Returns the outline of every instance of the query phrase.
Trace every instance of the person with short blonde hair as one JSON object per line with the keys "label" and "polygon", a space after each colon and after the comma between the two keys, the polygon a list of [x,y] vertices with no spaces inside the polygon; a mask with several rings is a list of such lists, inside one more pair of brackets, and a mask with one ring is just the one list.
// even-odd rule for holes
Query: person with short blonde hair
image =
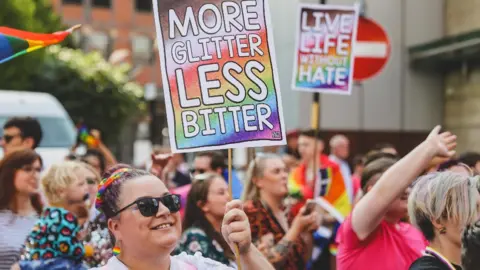
{"label": "person with short blonde hair", "polygon": [[50,206],[45,209],[38,220],[27,238],[23,258],[19,263],[20,269],[49,269],[54,265],[60,269],[75,269],[82,270],[87,268],[83,263],[85,252],[82,236],[85,231],[83,226],[88,219],[89,211],[89,198],[88,187],[86,176],[89,171],[86,166],[79,162],[68,161],[51,166],[41,181],[43,189]]}
{"label": "person with short blonde hair", "polygon": [[[86,181],[77,181],[83,176],[79,175],[88,169],[84,164],[74,161],[64,161],[66,162],[52,165],[41,180],[42,187],[49,204],[53,206],[63,206],[67,203],[69,195],[79,194],[80,193],[74,192],[76,188],[86,183]],[[76,200],[82,198],[69,198]],[[84,196],[86,194],[80,194],[80,196]]]}
{"label": "person with short blonde hair", "polygon": [[[420,229],[425,237],[431,244],[426,248],[425,255],[416,260],[410,267],[411,270],[429,269],[461,269],[461,236],[462,232],[466,226],[476,221],[478,214],[478,201],[480,196],[477,189],[478,178],[469,177],[466,175],[448,171],[443,172],[434,173],[421,177],[417,180],[409,197],[408,208],[410,219],[413,225]],[[433,266],[438,268],[431,268]]]}

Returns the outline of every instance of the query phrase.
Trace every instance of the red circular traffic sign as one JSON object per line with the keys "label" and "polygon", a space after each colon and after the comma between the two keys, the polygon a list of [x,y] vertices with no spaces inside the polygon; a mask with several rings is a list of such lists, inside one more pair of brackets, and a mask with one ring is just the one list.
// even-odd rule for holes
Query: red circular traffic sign
{"label": "red circular traffic sign", "polygon": [[354,52],[355,57],[353,77],[355,81],[363,81],[375,76],[384,68],[390,56],[391,50],[390,40],[386,32],[381,25],[368,18],[360,17],[358,22],[357,41],[355,45]]}

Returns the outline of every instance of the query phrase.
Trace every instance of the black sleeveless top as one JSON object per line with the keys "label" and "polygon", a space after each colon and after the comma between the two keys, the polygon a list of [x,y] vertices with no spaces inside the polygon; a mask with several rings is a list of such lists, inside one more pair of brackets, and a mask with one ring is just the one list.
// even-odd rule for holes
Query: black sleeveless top
{"label": "black sleeveless top", "polygon": [[[428,256],[423,256],[414,261],[410,267],[409,270],[452,270],[446,264],[436,257],[427,255]],[[463,269],[459,266],[454,264],[452,264],[455,268],[457,270],[461,270]]]}

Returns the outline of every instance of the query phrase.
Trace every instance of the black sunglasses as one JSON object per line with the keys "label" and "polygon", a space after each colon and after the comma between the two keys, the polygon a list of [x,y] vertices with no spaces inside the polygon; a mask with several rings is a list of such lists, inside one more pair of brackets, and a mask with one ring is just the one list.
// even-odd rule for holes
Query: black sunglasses
{"label": "black sunglasses", "polygon": [[204,169],[196,169],[194,168],[190,170],[191,174],[194,174],[198,172],[199,174],[203,174],[207,171]]}
{"label": "black sunglasses", "polygon": [[145,217],[151,217],[157,214],[159,207],[159,201],[166,207],[167,207],[170,213],[175,213],[179,211],[181,207],[180,196],[175,194],[171,194],[156,198],[150,197],[146,197],[140,198],[114,213],[114,217],[120,213],[130,207],[136,204],[141,214]]}
{"label": "black sunglasses", "polygon": [[22,136],[19,134],[13,135],[9,135],[5,134],[3,136],[3,141],[7,144],[11,142],[15,137]]}

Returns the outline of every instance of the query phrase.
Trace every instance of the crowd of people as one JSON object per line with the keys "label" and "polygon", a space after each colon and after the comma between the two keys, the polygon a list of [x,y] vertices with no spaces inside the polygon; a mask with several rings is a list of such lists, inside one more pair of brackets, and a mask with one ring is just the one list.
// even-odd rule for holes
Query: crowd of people
{"label": "crowd of people", "polygon": [[[288,146],[283,150],[257,152],[242,175],[235,170],[229,171],[223,152],[198,152],[190,165],[181,154],[171,154],[167,148],[155,149],[144,168],[119,163],[101,140],[99,132],[92,132],[100,143],[79,157],[74,151],[61,162],[44,169],[42,157],[34,151],[42,139],[42,129],[34,118],[11,118],[4,126],[0,145],[5,153],[0,165],[0,270],[93,269],[261,269],[416,270],[469,270],[480,269],[480,259],[476,255],[480,250],[480,182],[477,176],[480,171],[480,154],[472,152],[456,155],[456,135],[435,127],[426,139],[404,157],[400,157],[393,145],[382,143],[364,155],[354,157],[349,164],[349,139],[341,134],[333,136],[329,142],[329,155],[324,154],[325,142],[312,130],[288,133]],[[233,192],[229,193],[228,180],[232,180]]]}

